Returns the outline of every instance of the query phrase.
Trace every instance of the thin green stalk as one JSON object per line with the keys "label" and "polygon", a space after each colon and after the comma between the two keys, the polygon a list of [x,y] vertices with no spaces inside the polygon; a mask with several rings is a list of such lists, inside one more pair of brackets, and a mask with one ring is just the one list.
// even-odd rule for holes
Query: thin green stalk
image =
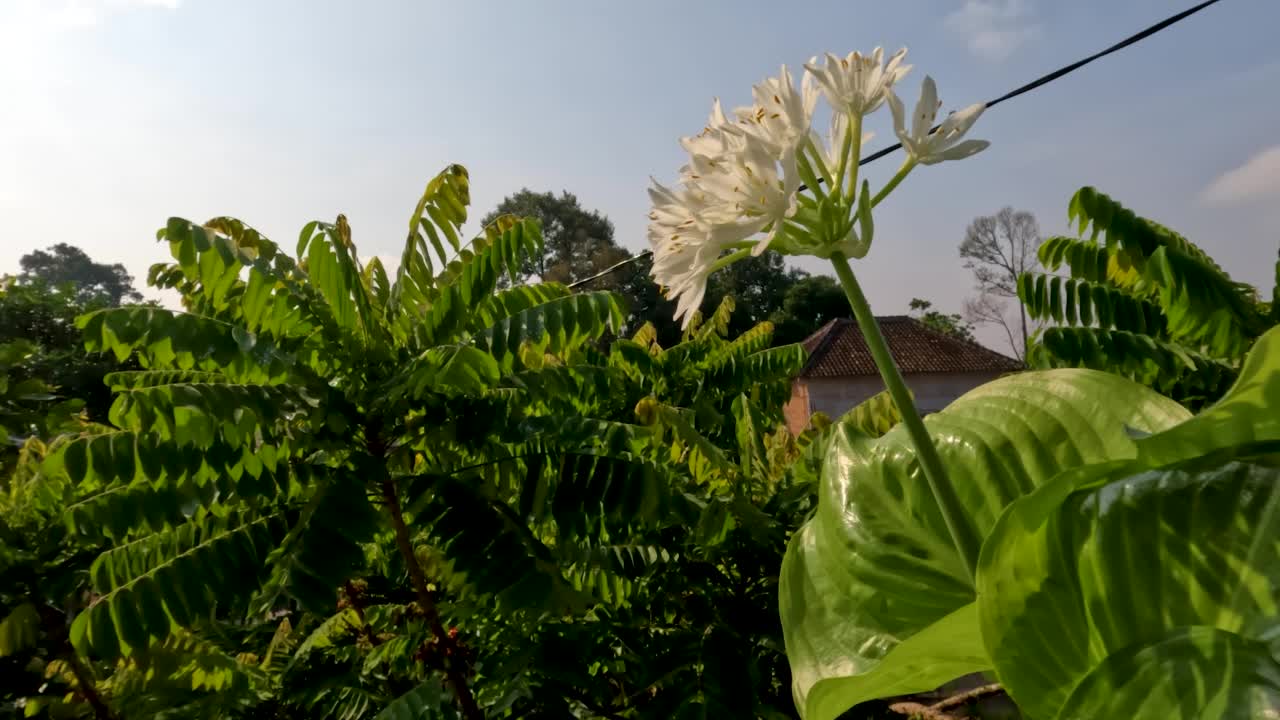
{"label": "thin green stalk", "polygon": [[857,190],[860,165],[860,157],[862,138],[863,116],[858,112],[853,119],[852,126],[850,159],[851,165],[850,173],[851,177],[845,197],[848,204],[852,205]]}
{"label": "thin green stalk", "polygon": [[815,196],[821,197],[823,193],[821,189],[818,177],[802,149],[796,151],[797,169],[801,179]]}
{"label": "thin green stalk", "polygon": [[914,159],[909,157],[903,164],[895,175],[891,179],[873,198],[871,202],[872,207],[876,206],[894,189],[899,185],[914,168],[917,163]]}
{"label": "thin green stalk", "polygon": [[917,457],[935,500],[939,506],[953,543],[969,575],[974,575],[980,542],[965,519],[963,510],[913,400],[846,257],[840,253],[832,253],[831,259],[861,331],[889,393],[902,415],[902,420],[916,450]]}
{"label": "thin green stalk", "polygon": [[843,193],[845,175],[850,154],[852,147],[852,137],[847,130],[845,136],[842,142],[838,166],[832,191],[836,193]]}
{"label": "thin green stalk", "polygon": [[[751,251],[751,246],[734,252],[719,259],[714,262],[710,271],[712,273],[724,268],[733,263],[750,255]],[[750,244],[753,248],[755,243]]]}
{"label": "thin green stalk", "polygon": [[[807,148],[814,169],[818,172],[828,189],[833,188],[833,177],[830,169],[827,165],[820,151],[815,144],[811,136],[806,139],[804,146],[799,151],[802,155]],[[812,188],[815,194],[821,194],[820,190],[816,188]]]}

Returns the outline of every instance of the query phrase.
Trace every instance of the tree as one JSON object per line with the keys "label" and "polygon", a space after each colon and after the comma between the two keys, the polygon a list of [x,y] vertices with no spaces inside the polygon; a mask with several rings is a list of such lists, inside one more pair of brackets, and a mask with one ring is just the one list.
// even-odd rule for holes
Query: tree
{"label": "tree", "polygon": [[119,305],[126,300],[136,302],[143,298],[132,286],[133,278],[120,263],[109,265],[95,262],[80,248],[64,243],[60,243],[51,247],[48,251],[38,250],[24,256],[19,260],[22,271],[18,278],[20,283],[41,282],[55,288],[70,284],[74,289],[76,299],[83,304]]}
{"label": "tree", "polygon": [[605,272],[630,258],[633,254],[615,243],[613,225],[609,219],[597,211],[583,208],[574,194],[564,191],[558,196],[550,192],[537,193],[526,188],[506,198],[481,221],[486,225],[504,214],[536,219],[543,229],[544,245],[538,256],[527,259],[522,267],[522,279],[537,277],[543,281],[570,284],[575,291],[611,291],[621,295],[629,311],[622,332],[633,332],[647,322],[655,324],[662,342],[673,343],[680,339],[680,329],[672,320],[674,305],[667,302],[649,276],[650,261],[646,258],[623,264],[611,272]]}
{"label": "tree", "polygon": [[[536,276],[545,282],[568,283],[588,277],[626,257],[627,253],[615,244],[613,224],[603,214],[583,208],[575,194],[564,191],[558,196],[550,192],[537,193],[525,188],[505,198],[481,220],[486,227],[503,214],[534,219],[541,224],[544,241],[542,252],[527,260],[523,269],[526,276]],[[604,285],[616,284],[612,278],[603,278],[598,282]]]}
{"label": "tree", "polygon": [[[111,431],[77,437],[65,445],[58,466],[74,485],[104,488],[70,502],[65,518],[77,534],[106,537],[121,544],[95,561],[94,602],[74,619],[70,637],[81,654],[104,659],[139,657],[185,632],[201,633],[210,617],[266,619],[300,610],[331,615],[339,588],[362,573],[373,576],[412,622],[400,624],[393,660],[403,671],[373,692],[374,704],[447,690],[466,719],[481,718],[466,636],[449,627],[459,621],[427,576],[424,556],[438,557],[483,603],[564,613],[579,597],[554,562],[539,555],[553,536],[560,552],[579,550],[572,538],[646,521],[650,512],[633,504],[656,494],[643,488],[655,478],[640,472],[612,478],[610,487],[627,507],[600,506],[615,521],[605,526],[557,524],[558,534],[543,533],[551,508],[523,513],[544,519],[534,530],[510,523],[510,464],[537,455],[540,464],[519,477],[558,477],[562,464],[571,483],[579,472],[608,479],[609,452],[580,458],[569,450],[596,443],[601,428],[557,414],[577,392],[546,398],[561,365],[623,319],[616,298],[606,293],[572,293],[556,282],[497,290],[498,275],[519,276],[524,262],[541,251],[537,221],[502,216],[465,246],[459,235],[470,187],[466,169],[452,165],[431,181],[418,205],[394,282],[376,259],[362,266],[345,217],[304,226],[296,260],[241,221],[219,217],[201,226],[173,217],[162,234],[176,262],[153,268],[153,283],[182,293],[190,312],[134,307],[100,310],[79,319],[89,349],[139,355],[146,370],[113,374],[107,379],[117,394]],[[573,500],[552,494],[555,513],[574,512]],[[347,678],[369,696],[360,675]]]}
{"label": "tree", "polygon": [[909,305],[911,315],[925,325],[933,329],[965,341],[974,342],[973,327],[965,318],[958,314],[948,314],[932,309],[933,305],[931,301],[913,297]]}
{"label": "tree", "polygon": [[781,343],[801,342],[832,319],[852,317],[848,302],[842,289],[835,279],[829,276],[820,275],[800,278],[787,289],[780,308],[774,311],[770,318],[775,327],[775,341]]}
{"label": "tree", "polygon": [[106,298],[102,295],[82,293],[68,284],[57,289],[41,279],[30,279],[20,283],[14,278],[0,278],[0,343],[26,343],[31,349],[11,371],[16,379],[37,381],[48,386],[52,394],[83,401],[89,420],[105,423],[113,395],[102,380],[107,373],[131,368],[130,360],[121,361],[107,355],[86,353],[74,320],[81,314],[106,306]]}
{"label": "tree", "polygon": [[1012,351],[1020,360],[1025,358],[1030,333],[1026,309],[1019,300],[1015,320],[1009,319],[1005,300],[1018,298],[1017,281],[1022,274],[1036,269],[1039,265],[1036,254],[1040,239],[1038,224],[1031,213],[1006,207],[993,216],[978,217],[969,226],[959,248],[960,256],[965,259],[964,266],[974,273],[978,297],[965,303],[965,316],[972,323],[998,325],[1006,331]]}
{"label": "tree", "polygon": [[[1019,277],[1018,292],[1031,317],[1049,325],[1039,333],[1027,358],[1034,367],[1086,367],[1121,374],[1148,385],[1195,410],[1219,399],[1237,378],[1244,357],[1257,338],[1280,321],[1275,304],[1262,301],[1256,288],[1234,280],[1197,245],[1170,229],[1139,215],[1090,186],[1076,192],[1069,205],[1069,218],[1079,226],[1080,237],[1051,237],[1039,248],[1039,258],[1050,272],[1066,269],[1066,278],[1043,272],[1027,272]],[[1276,297],[1280,295],[1280,262],[1276,263]]]}

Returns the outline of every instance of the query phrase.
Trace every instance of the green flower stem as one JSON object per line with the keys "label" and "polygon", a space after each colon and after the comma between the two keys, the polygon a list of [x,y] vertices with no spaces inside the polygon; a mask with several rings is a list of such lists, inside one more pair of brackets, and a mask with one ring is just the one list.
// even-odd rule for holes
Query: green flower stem
{"label": "green flower stem", "polygon": [[808,159],[802,147],[796,154],[797,166],[798,173],[801,179],[815,196],[822,197],[823,194],[818,177]]}
{"label": "green flower stem", "polygon": [[714,262],[709,273],[713,273],[748,256],[752,252],[751,248],[756,244],[752,242],[749,247],[738,250],[730,254],[720,258]]}
{"label": "green flower stem", "polygon": [[846,257],[839,252],[831,254],[831,260],[845,292],[857,322],[889,393],[902,416],[904,424],[915,448],[919,462],[935,500],[938,504],[954,545],[969,575],[973,576],[981,540],[974,536],[971,528],[964,520],[964,513],[935,447],[914,404],[912,397],[897,366]]}
{"label": "green flower stem", "polygon": [[856,113],[852,119],[851,147],[850,156],[851,165],[850,172],[851,179],[845,196],[848,203],[851,207],[857,190],[860,165],[860,157],[862,138],[863,117],[861,113]]}
{"label": "green flower stem", "polygon": [[844,138],[843,138],[835,180],[832,192],[839,193],[843,193],[844,183],[848,160],[852,150],[852,136],[847,130]]}
{"label": "green flower stem", "polygon": [[914,168],[917,163],[914,158],[908,157],[895,175],[890,180],[873,198],[871,202],[872,207],[876,206],[894,189],[899,185]]}
{"label": "green flower stem", "polygon": [[[823,158],[821,151],[815,145],[812,137],[808,137],[805,142],[797,152],[798,157],[803,158],[807,155],[812,168],[811,172],[816,171],[829,190],[832,186],[833,178],[830,169]],[[825,193],[819,188],[810,184],[809,188],[816,196],[821,197]]]}

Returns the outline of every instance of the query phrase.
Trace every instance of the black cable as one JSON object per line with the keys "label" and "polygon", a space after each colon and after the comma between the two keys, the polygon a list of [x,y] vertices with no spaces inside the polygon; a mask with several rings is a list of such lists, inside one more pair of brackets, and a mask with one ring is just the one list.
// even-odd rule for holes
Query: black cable
{"label": "black cable", "polygon": [[[1221,0],[1206,0],[1197,5],[1167,18],[1101,51],[1042,76],[986,103],[988,109],[1045,85],[1073,72],[1084,66],[1145,39],[1192,15],[1220,1]],[[653,250],[646,250],[636,255],[622,261],[593,276],[576,281],[568,285],[572,288],[585,284],[610,274],[625,265],[651,255]],[[900,143],[896,143],[871,154],[860,160],[860,166],[879,159],[903,147]],[[937,130],[937,125],[930,132]]]}

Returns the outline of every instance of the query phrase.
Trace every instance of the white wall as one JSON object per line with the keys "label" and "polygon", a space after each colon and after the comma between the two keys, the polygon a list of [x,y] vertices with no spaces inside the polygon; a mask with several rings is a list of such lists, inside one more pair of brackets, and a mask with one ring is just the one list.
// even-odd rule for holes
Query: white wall
{"label": "white wall", "polygon": [[[807,388],[809,412],[824,412],[834,420],[858,404],[883,390],[884,386],[879,376],[861,376],[848,378],[807,378],[803,381]],[[973,373],[929,373],[907,374],[905,379],[914,396],[918,410],[922,413],[936,412],[972,388],[994,379],[1001,374],[993,372]]]}

